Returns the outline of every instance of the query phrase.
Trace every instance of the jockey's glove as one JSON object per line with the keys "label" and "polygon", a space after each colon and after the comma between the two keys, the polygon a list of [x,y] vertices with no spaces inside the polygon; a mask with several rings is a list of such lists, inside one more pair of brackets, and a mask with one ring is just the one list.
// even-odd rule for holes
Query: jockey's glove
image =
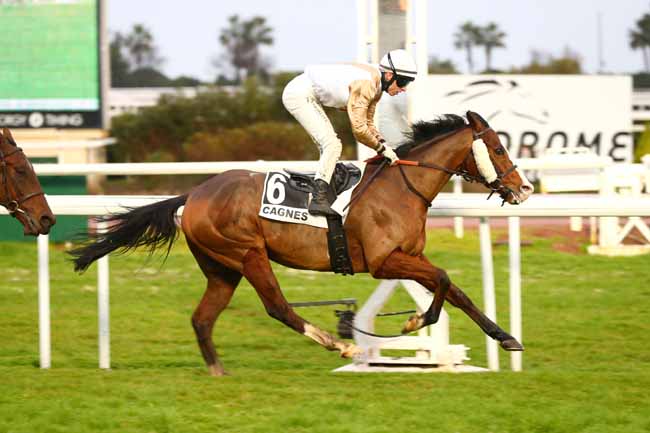
{"label": "jockey's glove", "polygon": [[377,153],[388,159],[390,161],[390,165],[392,166],[396,165],[396,164],[399,159],[399,158],[395,152],[392,148],[386,145],[384,140],[380,141],[380,147],[377,151]]}

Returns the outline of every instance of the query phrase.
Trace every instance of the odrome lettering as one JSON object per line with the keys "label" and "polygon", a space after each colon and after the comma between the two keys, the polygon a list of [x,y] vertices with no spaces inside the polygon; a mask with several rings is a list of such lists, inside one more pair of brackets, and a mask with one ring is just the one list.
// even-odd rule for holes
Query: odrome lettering
{"label": "odrome lettering", "polygon": [[557,148],[577,148],[582,147],[590,149],[600,156],[602,151],[607,151],[607,155],[601,155],[610,157],[616,162],[627,162],[625,155],[631,144],[631,133],[622,131],[614,133],[607,137],[601,132],[572,134],[564,131],[554,131],[548,134],[530,130],[521,132],[518,136],[505,131],[496,131],[502,142],[513,156],[517,158],[528,157],[535,158],[546,149]]}

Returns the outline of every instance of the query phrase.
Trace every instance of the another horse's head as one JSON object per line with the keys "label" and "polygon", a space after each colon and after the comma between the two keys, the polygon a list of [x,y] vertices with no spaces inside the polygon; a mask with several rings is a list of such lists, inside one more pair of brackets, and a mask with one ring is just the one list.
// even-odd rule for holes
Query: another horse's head
{"label": "another horse's head", "polygon": [[534,188],[521,171],[517,169],[511,160],[508,151],[501,143],[497,134],[479,114],[468,111],[467,118],[474,134],[475,141],[472,147],[472,151],[464,162],[462,168],[472,176],[482,178],[484,184],[494,192],[498,193],[504,200],[511,204],[519,204],[525,201],[533,192]]}
{"label": "another horse's head", "polygon": [[22,151],[16,144],[8,128],[3,128],[0,138],[0,205],[6,207],[10,214],[19,220],[23,226],[25,235],[47,234],[56,221],[45,198],[39,182],[31,164]]}

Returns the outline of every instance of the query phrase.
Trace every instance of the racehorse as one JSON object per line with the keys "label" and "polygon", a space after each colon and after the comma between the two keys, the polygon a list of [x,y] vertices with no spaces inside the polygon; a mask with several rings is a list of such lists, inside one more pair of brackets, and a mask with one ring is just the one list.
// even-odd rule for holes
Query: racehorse
{"label": "racehorse", "polygon": [[[270,260],[292,268],[326,271],[331,270],[325,230],[308,226],[267,220],[259,216],[265,174],[244,170],[232,170],[217,175],[192,189],[188,194],[105,217],[110,226],[109,231],[93,235],[89,243],[71,251],[77,271],[83,271],[95,260],[116,249],[122,252],[142,246],[149,247],[151,252],[159,247],[170,248],[177,235],[175,216],[178,209],[184,205],[181,225],[191,251],[207,279],[207,288],[191,319],[202,355],[212,376],[225,374],[212,340],[212,331],[215,321],[228,304],[243,275],[254,287],[269,315],[330,350],[339,350],[344,358],[353,356],[360,352],[355,345],[341,340],[309,323],[296,314],[283,295],[271,267]],[[397,151],[406,166],[384,167],[385,163],[368,166],[360,183],[345,223],[353,272],[368,272],[375,278],[415,280],[435,294],[429,311],[409,317],[402,332],[410,332],[436,322],[445,299],[468,314],[487,335],[499,341],[504,350],[523,350],[521,344],[484,315],[460,289],[451,282],[444,270],[432,265],[423,254],[427,208],[454,173],[483,183],[511,204],[521,204],[532,192],[532,186],[513,164],[497,135],[477,113],[467,112],[468,125],[461,116],[448,115],[432,122],[421,122],[413,126],[412,139]]]}
{"label": "racehorse", "polygon": [[49,234],[51,227],[55,224],[56,220],[45,198],[38,179],[31,164],[20,147],[18,147],[11,133],[7,128],[3,128],[0,138],[0,204],[8,210],[9,214],[19,220],[23,226],[25,235]]}

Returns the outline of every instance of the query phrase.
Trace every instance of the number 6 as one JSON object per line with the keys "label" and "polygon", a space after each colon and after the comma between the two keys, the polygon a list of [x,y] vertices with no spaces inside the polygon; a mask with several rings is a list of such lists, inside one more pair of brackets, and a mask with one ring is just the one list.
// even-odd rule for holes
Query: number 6
{"label": "number 6", "polygon": [[285,199],[286,194],[284,184],[286,180],[284,176],[280,174],[274,174],[270,179],[267,185],[267,191],[266,193],[267,201],[272,204],[281,204]]}

